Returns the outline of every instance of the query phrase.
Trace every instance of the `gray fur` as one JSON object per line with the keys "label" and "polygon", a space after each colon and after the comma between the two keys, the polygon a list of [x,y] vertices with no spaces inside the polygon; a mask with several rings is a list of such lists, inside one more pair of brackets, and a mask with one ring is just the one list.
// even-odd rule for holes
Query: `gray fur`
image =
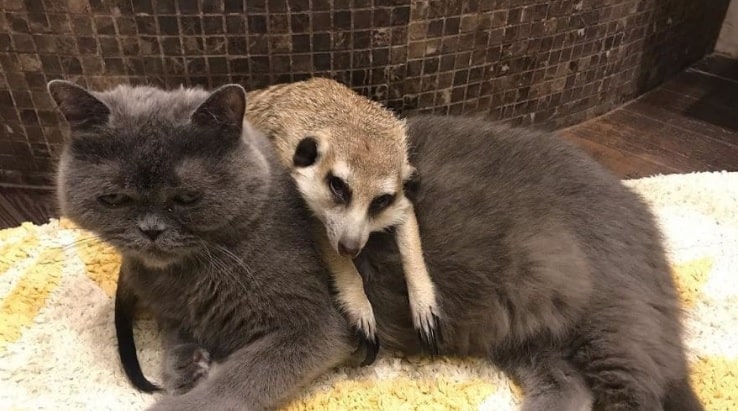
{"label": "gray fur", "polygon": [[175,395],[184,394],[208,376],[212,362],[208,351],[195,342],[193,337],[189,336],[181,330],[176,330],[168,329],[165,344],[168,348],[165,354],[162,376],[167,391]]}
{"label": "gray fur", "polygon": [[[258,410],[275,408],[291,398],[300,386],[350,357],[353,342],[348,325],[331,299],[330,277],[312,243],[307,212],[291,180],[278,161],[269,142],[260,134],[241,126],[246,94],[240,86],[223,87],[212,94],[201,90],[164,91],[146,87],[123,87],[93,95],[69,83],[54,81],[48,88],[72,126],[71,140],[65,144],[60,166],[58,191],[64,215],[117,248],[123,255],[120,284],[127,287],[152,311],[166,334],[165,386],[179,395],[165,397],[151,409],[159,410],[243,409]],[[134,197],[133,203],[110,209],[97,200],[99,196],[121,192]],[[190,206],[174,204],[171,195],[183,190],[203,193],[202,201]],[[154,243],[140,230],[163,230]],[[210,361],[217,365],[217,372],[212,372]]]}
{"label": "gray fur", "polygon": [[[526,393],[525,410],[587,410],[591,402],[607,410],[702,410],[688,382],[677,294],[654,219],[644,202],[591,159],[547,133],[505,128],[469,118],[421,116],[409,119],[409,140],[412,146],[411,163],[417,167],[421,182],[408,192],[414,202],[429,271],[437,287],[441,308],[444,312],[442,354],[488,357],[520,381]],[[388,348],[419,350],[409,314],[398,252],[392,236],[387,233],[374,234],[356,262],[367,283],[367,292],[377,315],[379,336]]]}

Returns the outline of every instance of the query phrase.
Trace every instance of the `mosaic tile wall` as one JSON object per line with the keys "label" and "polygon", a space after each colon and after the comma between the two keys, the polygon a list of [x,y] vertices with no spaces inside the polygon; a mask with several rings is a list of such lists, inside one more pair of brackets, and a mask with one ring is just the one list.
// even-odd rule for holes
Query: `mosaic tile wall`
{"label": "mosaic tile wall", "polygon": [[658,83],[711,50],[729,0],[466,0],[200,0],[0,0],[0,179],[0,183],[49,185],[63,134],[62,121],[44,87],[49,79],[66,78],[97,89],[120,83],[147,83],[169,87],[197,84],[212,87],[235,81],[251,89],[316,75],[330,76],[400,112],[484,113],[493,119],[552,127],[568,125],[603,113]]}

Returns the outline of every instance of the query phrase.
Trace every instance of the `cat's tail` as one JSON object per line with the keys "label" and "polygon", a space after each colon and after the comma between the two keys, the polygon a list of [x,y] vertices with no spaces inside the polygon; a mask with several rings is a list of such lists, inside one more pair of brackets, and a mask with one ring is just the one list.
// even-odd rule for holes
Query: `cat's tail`
{"label": "cat's tail", "polygon": [[135,306],[135,300],[121,291],[123,287],[119,284],[116,295],[114,313],[115,326],[118,343],[118,350],[121,362],[127,377],[133,386],[143,392],[150,393],[161,391],[161,388],[149,381],[144,375],[137,357],[137,354],[133,332],[133,314]]}
{"label": "cat's tail", "polygon": [[662,402],[664,411],[704,411],[704,408],[693,389],[689,380],[689,377],[686,377],[681,380],[672,382],[668,387]]}

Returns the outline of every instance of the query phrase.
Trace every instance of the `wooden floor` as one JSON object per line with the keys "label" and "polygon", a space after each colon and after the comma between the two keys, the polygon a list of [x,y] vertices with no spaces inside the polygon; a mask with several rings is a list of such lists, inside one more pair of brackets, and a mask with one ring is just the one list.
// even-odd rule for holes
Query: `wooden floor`
{"label": "wooden floor", "polygon": [[706,59],[676,76],[659,87],[620,108],[594,119],[560,131],[559,135],[581,147],[622,178],[635,178],[658,174],[680,173],[696,171],[738,170],[738,61],[725,59],[715,56]]}
{"label": "wooden floor", "polygon": [[0,229],[16,226],[25,221],[29,221],[39,224],[47,222],[49,218],[58,216],[58,208],[52,191],[41,189],[9,188],[0,186]]}
{"label": "wooden floor", "polygon": [[[622,178],[635,178],[658,174],[721,170],[738,171],[738,61],[709,57],[652,91],[618,109],[596,119],[559,131],[561,137],[578,145]],[[0,187],[0,229],[15,226],[24,221],[41,223],[58,214],[52,191]]]}

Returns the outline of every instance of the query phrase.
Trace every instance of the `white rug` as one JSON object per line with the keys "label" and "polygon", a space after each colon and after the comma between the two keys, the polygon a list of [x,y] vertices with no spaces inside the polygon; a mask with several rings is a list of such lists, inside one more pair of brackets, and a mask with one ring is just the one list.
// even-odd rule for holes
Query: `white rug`
{"label": "white rug", "polygon": [[[140,409],[155,400],[155,396],[140,394],[129,385],[119,364],[113,325],[113,299],[120,258],[108,247],[90,239],[89,235],[66,221],[52,220],[49,224],[38,226],[27,224],[0,232],[0,410],[121,410]],[[667,245],[684,304],[688,311],[687,328],[693,381],[708,410],[738,410],[738,195],[738,173],[700,173],[696,174],[662,176],[626,182],[647,199],[655,211],[667,239]],[[495,369],[483,361],[405,359],[383,356],[375,365],[367,368],[339,370],[316,381],[287,410],[516,410],[520,402],[520,391]],[[151,321],[141,321],[137,329],[137,340],[145,374],[158,381],[159,344]]]}

